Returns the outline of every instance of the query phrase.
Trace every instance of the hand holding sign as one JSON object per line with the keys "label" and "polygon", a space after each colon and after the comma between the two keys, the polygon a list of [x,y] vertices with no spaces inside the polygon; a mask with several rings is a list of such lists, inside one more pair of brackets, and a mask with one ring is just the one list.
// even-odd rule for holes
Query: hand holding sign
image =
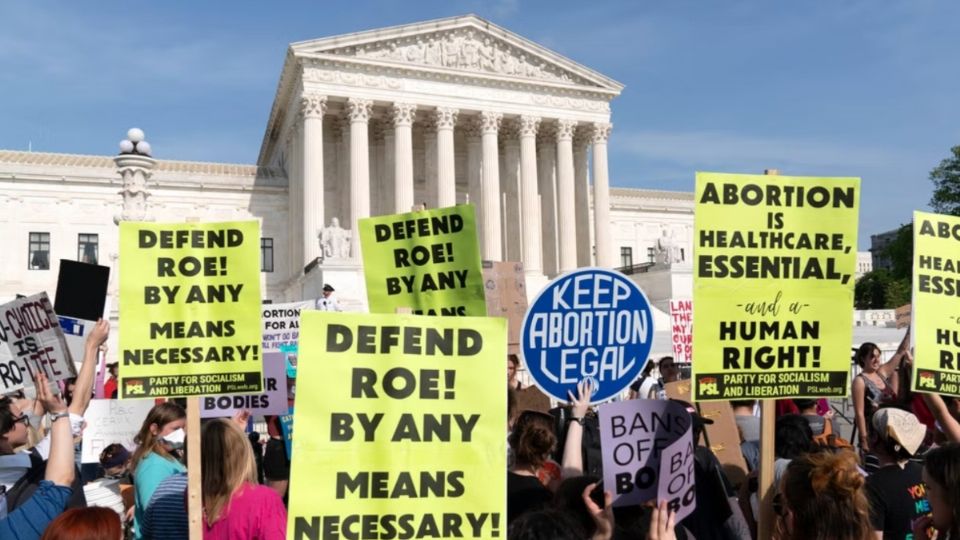
{"label": "hand holding sign", "polygon": [[596,527],[596,532],[592,538],[605,540],[613,537],[613,533],[615,521],[612,506],[612,494],[608,491],[603,491],[603,508],[600,507],[591,495],[593,491],[602,485],[598,483],[590,483],[584,490],[582,494],[583,501]]}
{"label": "hand holding sign", "polygon": [[109,321],[102,319],[98,319],[92,332],[87,336],[86,345],[87,350],[99,351],[109,337],[110,325]]}

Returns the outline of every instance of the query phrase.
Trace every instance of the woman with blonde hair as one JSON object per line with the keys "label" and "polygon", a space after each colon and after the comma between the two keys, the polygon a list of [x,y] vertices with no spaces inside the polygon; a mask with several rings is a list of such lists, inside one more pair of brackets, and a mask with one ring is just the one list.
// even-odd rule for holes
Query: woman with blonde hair
{"label": "woman with blonde hair", "polygon": [[202,494],[204,513],[204,540],[244,538],[263,540],[282,540],[286,538],[287,514],[281,498],[275,491],[257,483],[256,467],[250,441],[234,422],[218,418],[205,424],[202,431]]}
{"label": "woman with blonde hair", "polygon": [[183,408],[171,401],[155,405],[147,415],[134,441],[138,446],[132,457],[130,466],[134,473],[134,536],[138,539],[144,538],[140,529],[144,519],[146,510],[153,494],[162,481],[175,474],[185,472],[186,468],[179,461],[179,452],[184,447],[186,414]]}
{"label": "woman with blonde hair", "polygon": [[865,480],[858,468],[856,455],[848,450],[835,453],[827,452],[804,455],[791,461],[782,479],[779,493],[774,500],[774,510],[779,515],[777,536],[778,540],[873,540],[875,536],[869,517],[869,505],[864,488]]}

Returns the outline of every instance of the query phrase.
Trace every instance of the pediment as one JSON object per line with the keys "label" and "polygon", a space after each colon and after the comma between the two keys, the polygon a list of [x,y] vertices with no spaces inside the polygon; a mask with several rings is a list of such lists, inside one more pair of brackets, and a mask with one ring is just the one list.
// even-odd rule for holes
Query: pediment
{"label": "pediment", "polygon": [[473,15],[345,35],[293,44],[291,49],[298,55],[304,54],[351,58],[455,72],[503,77],[531,82],[544,82],[579,86],[619,93],[623,85],[569,59]]}

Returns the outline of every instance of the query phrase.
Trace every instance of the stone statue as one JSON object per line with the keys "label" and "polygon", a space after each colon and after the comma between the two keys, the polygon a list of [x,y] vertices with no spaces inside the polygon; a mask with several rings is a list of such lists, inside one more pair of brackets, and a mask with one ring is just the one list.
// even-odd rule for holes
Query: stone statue
{"label": "stone statue", "polygon": [[333,217],[330,226],[323,228],[320,235],[320,245],[325,259],[346,259],[350,257],[350,246],[351,232],[340,227],[338,218]]}
{"label": "stone statue", "polygon": [[679,257],[679,248],[674,243],[672,232],[663,227],[661,237],[657,240],[656,251],[656,262],[669,265],[673,263],[680,262]]}

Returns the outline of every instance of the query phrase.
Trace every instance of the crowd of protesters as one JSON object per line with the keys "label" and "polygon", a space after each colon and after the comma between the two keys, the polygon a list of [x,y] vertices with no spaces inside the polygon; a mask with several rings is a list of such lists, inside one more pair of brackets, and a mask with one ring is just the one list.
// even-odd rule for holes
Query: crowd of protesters
{"label": "crowd of protesters", "polygon": [[[852,381],[855,428],[849,443],[840,436],[827,400],[783,400],[778,403],[774,442],[774,537],[782,540],[833,539],[960,539],[960,403],[954,398],[908,392],[912,359],[905,338],[892,360],[882,363],[877,345],[864,343],[854,357],[862,372]],[[0,397],[0,539],[179,539],[188,538],[186,411],[176,400],[158,402],[143,419],[132,449],[113,443],[103,450],[96,475],[82,474],[74,447],[83,436],[85,412],[93,394],[96,366],[110,327],[101,320],[88,338],[77,378],[55,383],[38,374],[31,391]],[[731,401],[730,413],[738,428],[746,476],[732,481],[703,433],[711,421],[699,415],[695,406],[681,402],[691,415],[695,445],[696,511],[679,521],[664,500],[635,506],[613,507],[610,489],[602,484],[602,463],[596,412],[589,404],[590,383],[582,382],[567,403],[550,410],[520,410],[516,396],[527,389],[518,379],[519,361],[508,357],[508,414],[507,537],[514,539],[757,539],[762,494],[756,492],[761,439],[758,402]],[[202,536],[206,539],[260,538],[268,540],[286,538],[290,461],[278,417],[267,417],[266,434],[249,433],[250,415],[242,411],[230,419],[205,419],[201,431]],[[649,361],[625,399],[668,399],[668,386],[682,375],[671,356]],[[116,397],[116,365],[108,364],[107,397]]]}

